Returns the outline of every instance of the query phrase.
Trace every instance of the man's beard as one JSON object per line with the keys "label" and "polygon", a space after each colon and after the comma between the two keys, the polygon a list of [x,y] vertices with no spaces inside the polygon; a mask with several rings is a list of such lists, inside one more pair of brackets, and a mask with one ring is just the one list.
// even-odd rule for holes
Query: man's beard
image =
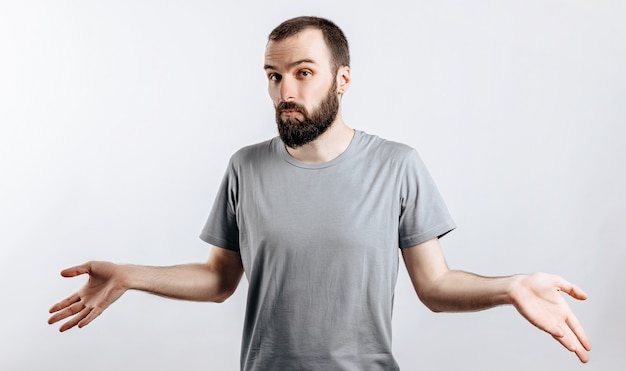
{"label": "man's beard", "polygon": [[[281,102],[276,108],[276,120],[280,137],[287,146],[295,149],[311,142],[315,140],[329,128],[334,121],[337,115],[339,107],[339,100],[336,91],[336,82],[333,83],[326,96],[315,110],[310,113],[300,104],[293,102]],[[288,117],[282,120],[281,115],[284,110],[293,110],[299,112],[304,118]]]}

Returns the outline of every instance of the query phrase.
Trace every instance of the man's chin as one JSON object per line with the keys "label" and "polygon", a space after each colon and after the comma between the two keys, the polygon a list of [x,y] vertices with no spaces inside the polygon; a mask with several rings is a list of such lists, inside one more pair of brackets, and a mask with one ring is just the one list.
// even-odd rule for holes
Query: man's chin
{"label": "man's chin", "polygon": [[313,135],[302,133],[300,135],[293,133],[287,133],[283,131],[279,130],[279,135],[284,144],[288,147],[292,149],[297,149],[305,145],[310,143],[316,139],[320,135]]}
{"label": "man's chin", "polygon": [[285,118],[281,116],[280,119],[281,124],[285,127],[301,127],[303,124],[303,120],[300,119],[296,117],[290,116]]}

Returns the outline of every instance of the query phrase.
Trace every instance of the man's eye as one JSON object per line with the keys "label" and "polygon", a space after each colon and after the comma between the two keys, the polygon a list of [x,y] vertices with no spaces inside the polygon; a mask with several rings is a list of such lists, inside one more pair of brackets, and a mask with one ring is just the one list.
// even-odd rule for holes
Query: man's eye
{"label": "man's eye", "polygon": [[303,70],[305,71],[300,71],[300,75],[303,77],[308,77],[312,75],[311,71]]}
{"label": "man's eye", "polygon": [[281,76],[277,74],[271,73],[273,74],[268,75],[268,79],[271,81],[279,81],[281,80]]}

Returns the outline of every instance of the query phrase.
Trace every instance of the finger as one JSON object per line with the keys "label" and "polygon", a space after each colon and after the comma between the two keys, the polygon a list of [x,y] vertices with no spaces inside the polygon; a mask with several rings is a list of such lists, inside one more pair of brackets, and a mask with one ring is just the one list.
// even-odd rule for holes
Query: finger
{"label": "finger", "polygon": [[566,334],[560,326],[556,325],[551,325],[545,324],[544,326],[540,327],[542,329],[556,339],[560,341]]}
{"label": "finger", "polygon": [[552,316],[544,316],[533,319],[528,319],[534,326],[556,338],[562,338],[566,334],[561,325],[560,326],[561,321],[556,319]]}
{"label": "finger", "polygon": [[74,327],[84,318],[90,313],[91,309],[86,307],[70,320],[66,322],[61,326],[59,330],[62,332],[66,331]]}
{"label": "finger", "polygon": [[80,265],[67,268],[61,271],[60,274],[64,277],[74,277],[83,274],[89,273],[90,267],[89,263],[85,263]]}
{"label": "finger", "polygon": [[62,310],[57,312],[49,318],[48,324],[52,324],[71,316],[76,314],[83,310],[85,307],[84,303],[80,302],[77,302]]}
{"label": "finger", "polygon": [[576,351],[576,354],[581,362],[583,363],[587,363],[589,360],[589,356],[586,350],[582,349],[578,351]]}
{"label": "finger", "polygon": [[565,320],[567,324],[584,348],[588,351],[590,351],[592,347],[591,343],[582,326],[576,316],[572,315]]}
{"label": "finger", "polygon": [[587,294],[579,287],[563,279],[560,279],[557,283],[557,285],[560,291],[562,291],[566,293],[572,297],[579,300],[583,300],[587,299]]}
{"label": "finger", "polygon": [[582,363],[587,363],[589,360],[589,356],[586,349],[584,347],[580,346],[581,347],[577,347],[575,351],[574,351],[577,356]]}
{"label": "finger", "polygon": [[89,324],[90,323],[100,315],[103,311],[103,310],[96,307],[95,307],[90,310],[89,314],[78,323],[78,327],[81,328]]}
{"label": "finger", "polygon": [[69,297],[55,304],[49,309],[49,313],[53,313],[65,308],[79,301],[80,301],[80,297],[76,294],[74,294]]}
{"label": "finger", "polygon": [[553,337],[566,348],[570,351],[575,353],[581,362],[585,363],[588,362],[589,358],[587,351],[584,346],[580,343],[578,339],[574,334],[574,333],[570,331],[566,331],[565,335],[561,337]]}

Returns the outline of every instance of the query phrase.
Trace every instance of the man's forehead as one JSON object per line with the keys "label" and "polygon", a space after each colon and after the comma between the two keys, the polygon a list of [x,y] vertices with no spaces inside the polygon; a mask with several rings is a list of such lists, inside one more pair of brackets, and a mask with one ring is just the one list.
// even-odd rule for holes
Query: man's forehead
{"label": "man's forehead", "polygon": [[311,63],[322,64],[330,63],[330,54],[322,33],[320,29],[306,29],[294,35],[279,41],[271,40],[267,43],[265,54],[265,66],[278,67],[285,67],[293,64],[305,62]]}

